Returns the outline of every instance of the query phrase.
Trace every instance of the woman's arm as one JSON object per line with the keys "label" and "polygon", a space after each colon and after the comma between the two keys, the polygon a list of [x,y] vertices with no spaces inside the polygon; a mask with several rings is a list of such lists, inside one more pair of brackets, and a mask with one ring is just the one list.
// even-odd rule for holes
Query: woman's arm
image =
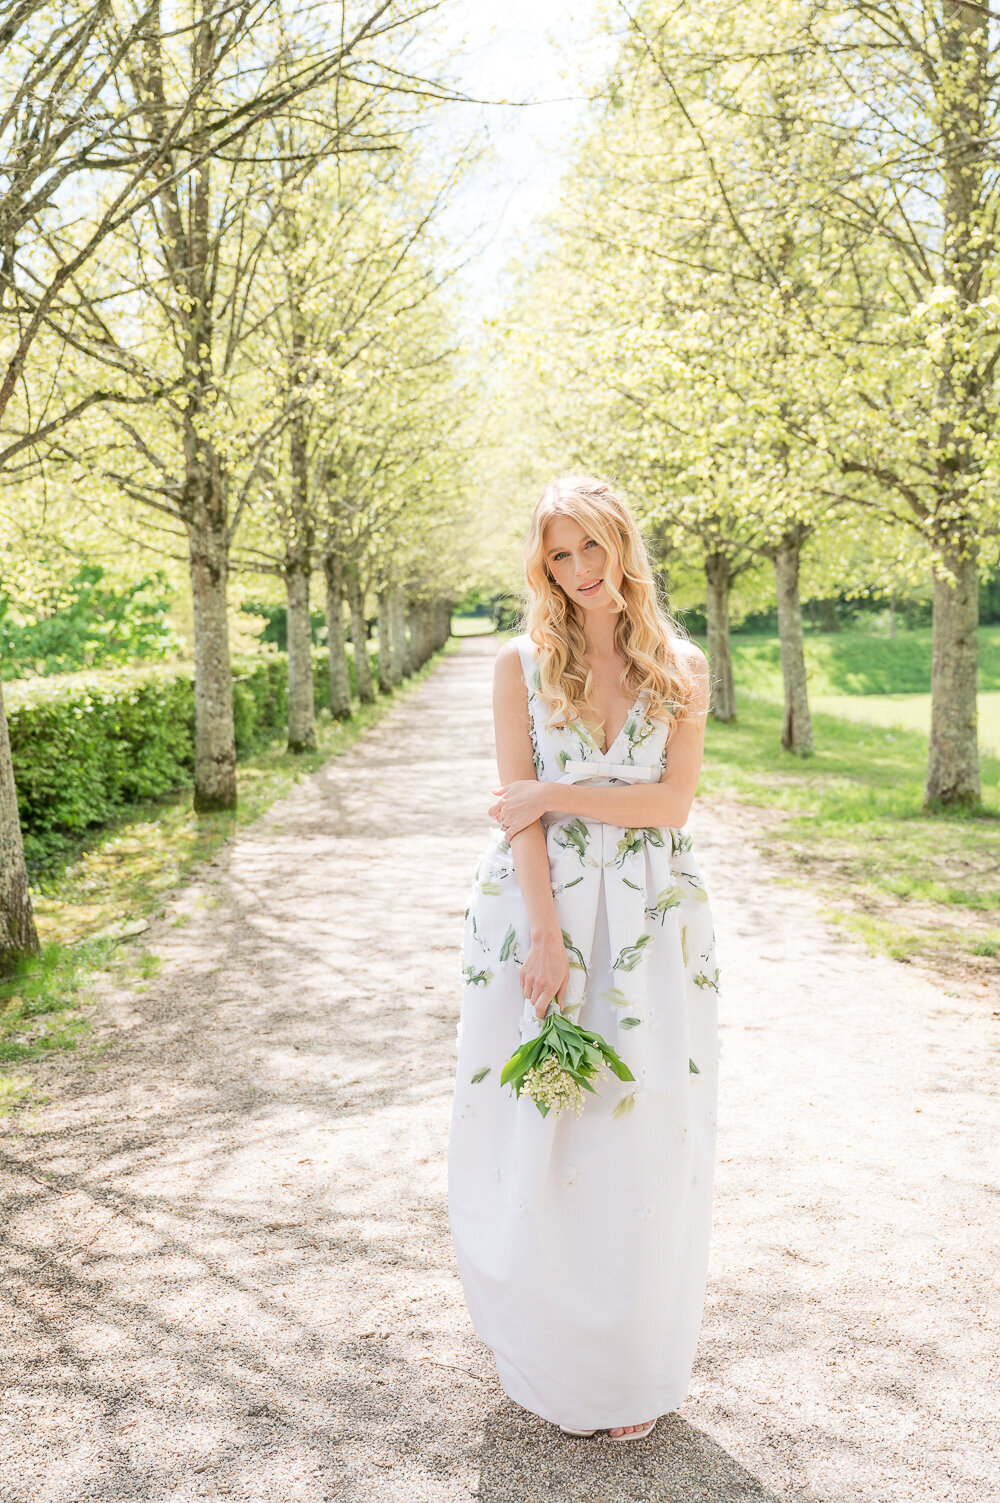
{"label": "woman's arm", "polygon": [[665,771],[658,783],[621,786],[568,784],[542,781],[530,787],[516,778],[502,785],[499,804],[491,806],[491,813],[500,808],[507,820],[509,829],[517,830],[547,811],[592,818],[626,828],[651,827],[681,828],[687,822],[693,802],[702,764],[709,695],[709,669],[703,653],[693,644],[688,644],[695,680],[694,694],[684,718],[676,720],[669,738]]}
{"label": "woman's arm", "polygon": [[[525,996],[542,1018],[554,995],[562,1003],[568,981],[569,965],[552,894],[550,868],[544,829],[537,815],[508,832],[514,867],[527,910],[530,933],[530,949],[518,976]],[[498,649],[495,661],[493,699],[495,739],[498,770],[503,781],[530,782],[536,789],[544,786],[535,775],[529,718],[528,695],[516,641],[508,640]]]}

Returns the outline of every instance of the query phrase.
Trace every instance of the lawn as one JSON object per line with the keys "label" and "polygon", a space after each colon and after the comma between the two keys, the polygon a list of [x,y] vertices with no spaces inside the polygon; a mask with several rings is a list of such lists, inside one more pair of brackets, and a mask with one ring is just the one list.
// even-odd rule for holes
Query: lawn
{"label": "lawn", "polygon": [[777,639],[734,639],[738,718],[734,725],[709,724],[701,791],[707,795],[730,796],[776,811],[762,842],[792,880],[806,880],[823,894],[829,914],[877,949],[903,959],[920,957],[948,975],[991,989],[1000,979],[1000,681],[1000,628],[983,631],[981,704],[983,808],[975,814],[926,815],[921,808],[929,716],[930,632],[914,632],[892,639],[844,634],[806,640],[816,755],[800,759],[780,750],[781,686]]}
{"label": "lawn", "polygon": [[[889,727],[896,726],[920,731],[925,737],[929,734],[931,697],[929,693],[877,695],[814,695],[810,701],[814,709],[836,717],[844,717]],[[978,695],[978,723],[980,748],[984,753],[1000,756],[1000,691],[981,691]]]}
{"label": "lawn", "polygon": [[[931,664],[931,633],[929,628],[899,633],[895,638],[851,632],[806,635],[805,652],[811,696],[869,696],[929,693]],[[732,644],[734,672],[740,685],[751,692],[781,698],[780,652],[777,636],[735,635]],[[1000,691],[1000,625],[980,628],[979,690]]]}

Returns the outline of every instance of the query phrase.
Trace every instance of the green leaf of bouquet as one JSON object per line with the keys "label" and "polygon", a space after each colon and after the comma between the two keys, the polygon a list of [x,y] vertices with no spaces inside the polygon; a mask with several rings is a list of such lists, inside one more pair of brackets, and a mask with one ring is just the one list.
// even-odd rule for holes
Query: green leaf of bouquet
{"label": "green leaf of bouquet", "polygon": [[625,1081],[634,1081],[635,1078],[627,1065],[620,1058],[617,1054],[613,1054],[606,1057],[608,1065],[618,1079]]}
{"label": "green leaf of bouquet", "polygon": [[500,1081],[501,1085],[506,1084],[515,1076],[523,1075],[530,1066],[531,1060],[525,1056],[529,1045],[523,1045],[511,1056],[502,1069]]}

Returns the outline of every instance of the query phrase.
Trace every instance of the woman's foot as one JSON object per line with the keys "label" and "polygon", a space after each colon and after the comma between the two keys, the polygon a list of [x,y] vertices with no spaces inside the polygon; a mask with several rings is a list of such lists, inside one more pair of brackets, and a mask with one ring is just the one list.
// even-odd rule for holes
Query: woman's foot
{"label": "woman's foot", "polygon": [[628,1438],[634,1435],[638,1437],[649,1433],[656,1423],[655,1419],[638,1425],[622,1426],[617,1426],[609,1429],[608,1433],[611,1438]]}

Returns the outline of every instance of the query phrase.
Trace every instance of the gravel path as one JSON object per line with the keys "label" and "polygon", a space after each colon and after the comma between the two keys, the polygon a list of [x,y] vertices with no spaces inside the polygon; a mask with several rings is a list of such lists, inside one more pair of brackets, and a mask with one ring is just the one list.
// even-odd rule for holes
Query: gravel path
{"label": "gravel path", "polygon": [[464,1310],[446,1222],[445,1160],[458,989],[461,918],[476,857],[490,832],[492,639],[466,640],[359,742],[232,841],[143,939],[164,964],[146,991],[102,989],[96,1026],[108,1045],[93,1061],[53,1056],[38,1073],[48,1104],[6,1126],[0,1161],[3,1226],[0,1494],[5,1503],[216,1498],[399,1503],[567,1503],[816,1500],[826,1503],[1000,1500],[996,1439],[998,1322],[997,1013],[946,993],[922,975],[834,936],[806,891],[778,882],[754,852],[752,812],[701,804],[691,822],[719,928],[723,1026],[715,1216],[706,1317],[690,1397],[641,1444],[567,1439],[506,1400]]}

